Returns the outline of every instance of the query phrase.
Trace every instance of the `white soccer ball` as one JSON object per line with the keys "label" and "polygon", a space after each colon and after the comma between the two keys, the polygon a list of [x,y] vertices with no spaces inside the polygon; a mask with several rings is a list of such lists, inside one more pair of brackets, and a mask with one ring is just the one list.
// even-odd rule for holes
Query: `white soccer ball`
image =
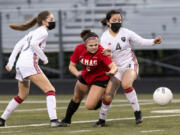
{"label": "white soccer ball", "polygon": [[156,89],[153,94],[153,99],[156,104],[164,106],[162,105],[166,105],[172,101],[173,97],[173,95],[170,89],[166,87],[160,87]]}

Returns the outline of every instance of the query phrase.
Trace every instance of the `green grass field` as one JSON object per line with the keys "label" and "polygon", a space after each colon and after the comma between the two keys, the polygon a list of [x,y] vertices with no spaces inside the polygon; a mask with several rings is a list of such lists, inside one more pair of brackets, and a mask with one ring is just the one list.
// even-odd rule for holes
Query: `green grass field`
{"label": "green grass field", "polygon": [[[174,94],[173,102],[165,106],[159,106],[153,103],[152,99],[152,95],[148,94],[139,94],[138,96],[144,120],[142,124],[138,125],[135,124],[134,115],[131,106],[123,95],[117,95],[113,101],[111,109],[108,114],[107,127],[95,128],[91,126],[98,120],[99,114],[99,110],[94,111],[88,110],[84,107],[84,102],[82,102],[80,107],[73,117],[71,127],[62,127],[52,128],[49,126],[49,122],[48,115],[46,110],[45,95],[29,96],[25,102],[20,106],[17,109],[9,118],[7,121],[7,128],[0,128],[0,135],[6,135],[10,134],[17,135],[66,135],[70,134],[75,135],[180,135],[180,94]],[[72,96],[62,95],[56,95],[57,103],[57,108],[58,118],[61,119],[64,117],[67,106]],[[1,115],[9,101],[13,96],[0,96],[0,113]],[[154,113],[151,111],[157,111],[158,109],[159,113]],[[159,111],[164,109],[164,112]]]}

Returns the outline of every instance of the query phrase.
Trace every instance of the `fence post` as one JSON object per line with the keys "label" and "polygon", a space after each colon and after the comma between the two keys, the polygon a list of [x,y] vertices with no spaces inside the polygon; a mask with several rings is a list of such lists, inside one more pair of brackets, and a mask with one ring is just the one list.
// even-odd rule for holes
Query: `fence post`
{"label": "fence post", "polygon": [[62,33],[62,11],[58,11],[58,15],[59,27],[59,35],[58,33],[59,37],[59,54],[58,52],[59,56],[59,64],[60,78],[64,78],[64,72],[63,74],[64,69],[63,71],[64,65],[64,53],[63,48]]}
{"label": "fence post", "polygon": [[3,64],[2,60],[3,62],[2,48],[2,14],[0,11],[0,79],[2,79],[2,75],[3,71],[2,72],[3,68]]}

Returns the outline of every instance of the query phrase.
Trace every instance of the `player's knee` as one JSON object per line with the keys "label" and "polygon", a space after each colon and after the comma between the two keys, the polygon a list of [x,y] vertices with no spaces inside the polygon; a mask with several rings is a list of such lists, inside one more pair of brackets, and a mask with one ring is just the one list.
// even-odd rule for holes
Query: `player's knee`
{"label": "player's knee", "polygon": [[128,82],[122,81],[122,83],[121,84],[123,89],[127,89],[127,88],[131,87],[131,84]]}
{"label": "player's knee", "polygon": [[87,101],[85,105],[88,110],[94,110],[96,106],[96,105],[91,104],[93,103],[87,103]]}

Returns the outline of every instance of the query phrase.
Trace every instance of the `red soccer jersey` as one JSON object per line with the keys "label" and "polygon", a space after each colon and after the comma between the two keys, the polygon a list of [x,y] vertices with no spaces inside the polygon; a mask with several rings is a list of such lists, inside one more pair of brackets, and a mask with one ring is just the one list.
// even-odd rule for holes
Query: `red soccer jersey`
{"label": "red soccer jersey", "polygon": [[104,81],[110,78],[108,77],[110,76],[105,75],[105,72],[108,72],[109,70],[108,66],[111,62],[112,64],[112,59],[108,56],[104,56],[102,53],[103,49],[99,44],[98,47],[98,51],[94,54],[89,53],[86,49],[85,44],[79,44],[75,49],[70,59],[72,62],[77,64],[79,60],[83,65],[83,69],[82,74],[81,74],[83,78],[86,82],[88,84],[92,84],[93,82],[100,81]]}

